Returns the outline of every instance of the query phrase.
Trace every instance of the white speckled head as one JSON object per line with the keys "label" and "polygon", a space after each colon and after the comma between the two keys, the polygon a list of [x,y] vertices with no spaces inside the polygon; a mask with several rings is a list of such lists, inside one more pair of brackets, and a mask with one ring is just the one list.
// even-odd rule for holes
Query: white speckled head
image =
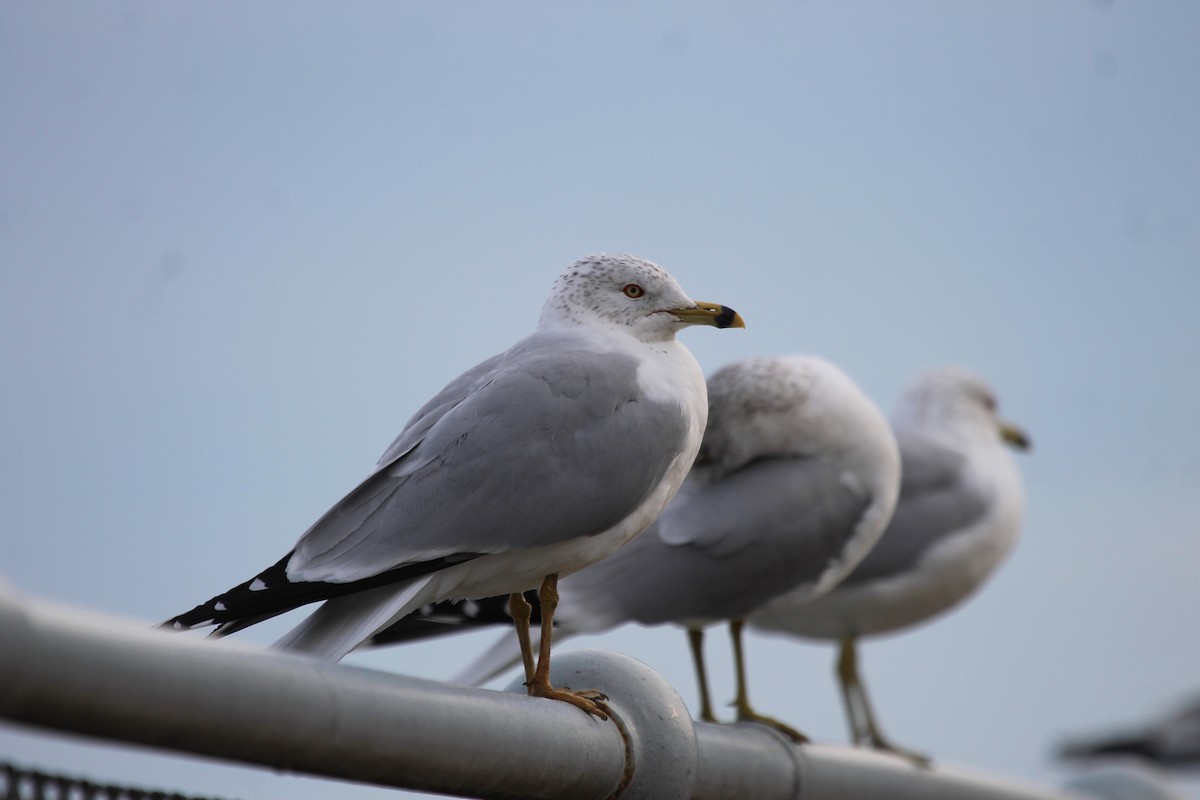
{"label": "white speckled head", "polygon": [[894,441],[885,417],[853,381],[838,367],[813,355],[772,358],[748,358],[723,367],[708,378],[709,419],[702,447],[702,456],[721,472],[735,469],[756,458],[839,453],[849,461],[876,460],[898,464]]}
{"label": "white speckled head", "polygon": [[997,402],[995,393],[987,381],[974,372],[959,367],[943,367],[926,371],[918,375],[902,393],[892,413],[892,423],[898,430],[951,431],[958,436],[996,441],[1002,424],[997,415]]}
{"label": "white speckled head", "polygon": [[658,265],[637,256],[600,253],[580,259],[559,276],[543,309],[540,325],[564,324],[601,325],[610,329],[624,329],[642,341],[659,341],[673,338],[676,332],[692,322],[678,317],[669,311],[695,308],[697,304],[684,291],[674,278]]}

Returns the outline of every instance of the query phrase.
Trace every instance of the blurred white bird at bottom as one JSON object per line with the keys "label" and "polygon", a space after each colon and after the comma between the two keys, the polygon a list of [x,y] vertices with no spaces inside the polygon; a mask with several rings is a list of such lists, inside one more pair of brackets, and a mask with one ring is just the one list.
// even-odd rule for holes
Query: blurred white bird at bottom
{"label": "blurred white bird at bottom", "polygon": [[1076,794],[1100,800],[1195,800],[1182,787],[1177,785],[1162,769],[1150,767],[1144,763],[1131,761],[1123,763],[1109,763],[1090,770],[1068,782],[1064,787]]}

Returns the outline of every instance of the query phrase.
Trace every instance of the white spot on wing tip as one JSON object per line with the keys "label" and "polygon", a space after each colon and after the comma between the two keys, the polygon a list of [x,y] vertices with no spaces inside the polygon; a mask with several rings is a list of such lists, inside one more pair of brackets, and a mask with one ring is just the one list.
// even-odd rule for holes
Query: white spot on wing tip
{"label": "white spot on wing tip", "polygon": [[172,623],[172,628],[175,630],[183,630],[183,626],[181,622],[177,621]]}
{"label": "white spot on wing tip", "polygon": [[462,607],[463,613],[470,618],[476,618],[479,614],[481,609],[478,603],[473,600],[467,600]]}
{"label": "white spot on wing tip", "polygon": [[217,601],[214,606],[214,610],[221,612],[226,611],[227,609],[226,605],[222,602]]}
{"label": "white spot on wing tip", "polygon": [[265,583],[261,578],[257,578],[249,585],[248,590],[251,591],[261,591],[267,588]]}

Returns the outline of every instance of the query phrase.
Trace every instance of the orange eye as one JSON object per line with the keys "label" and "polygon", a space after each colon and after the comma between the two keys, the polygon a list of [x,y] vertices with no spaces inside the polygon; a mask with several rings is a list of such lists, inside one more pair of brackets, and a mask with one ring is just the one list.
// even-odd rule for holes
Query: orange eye
{"label": "orange eye", "polygon": [[640,285],[631,283],[624,286],[623,289],[623,293],[628,297],[632,299],[636,299],[641,297],[645,294],[645,290]]}

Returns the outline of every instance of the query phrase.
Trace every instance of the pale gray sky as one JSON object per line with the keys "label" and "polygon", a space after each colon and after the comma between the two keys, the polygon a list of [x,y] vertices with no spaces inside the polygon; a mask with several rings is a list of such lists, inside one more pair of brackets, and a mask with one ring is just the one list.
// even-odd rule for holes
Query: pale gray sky
{"label": "pale gray sky", "polygon": [[[746,316],[748,331],[684,333],[706,372],[745,354],[818,353],[839,363],[886,409],[911,375],[930,364],[961,363],[990,377],[1009,416],[1032,432],[1037,450],[1021,460],[1030,498],[1024,538],[1012,560],[975,601],[931,627],[864,647],[865,670],[883,721],[895,739],[950,761],[1055,784],[1069,775],[1047,756],[1060,737],[1140,720],[1199,690],[1200,386],[1200,5],[1182,2],[652,3],[406,3],[0,2],[0,13],[0,575],[30,592],[151,622],[182,611],[275,561],[320,513],[364,475],[410,414],[451,377],[530,331],[554,276],[576,257],[599,250],[634,252],[664,264],[694,297],[728,303]],[[245,799],[386,796],[381,792],[59,740],[0,725],[0,754],[54,769]],[[845,740],[827,648],[753,637],[749,655],[758,705],[823,739]],[[631,629],[575,643],[629,651],[663,673],[691,704],[694,691],[683,635]],[[486,634],[351,659],[396,672],[444,678],[490,640]],[[724,636],[711,637],[717,697],[732,696]],[[243,637],[268,642],[287,621]]]}

